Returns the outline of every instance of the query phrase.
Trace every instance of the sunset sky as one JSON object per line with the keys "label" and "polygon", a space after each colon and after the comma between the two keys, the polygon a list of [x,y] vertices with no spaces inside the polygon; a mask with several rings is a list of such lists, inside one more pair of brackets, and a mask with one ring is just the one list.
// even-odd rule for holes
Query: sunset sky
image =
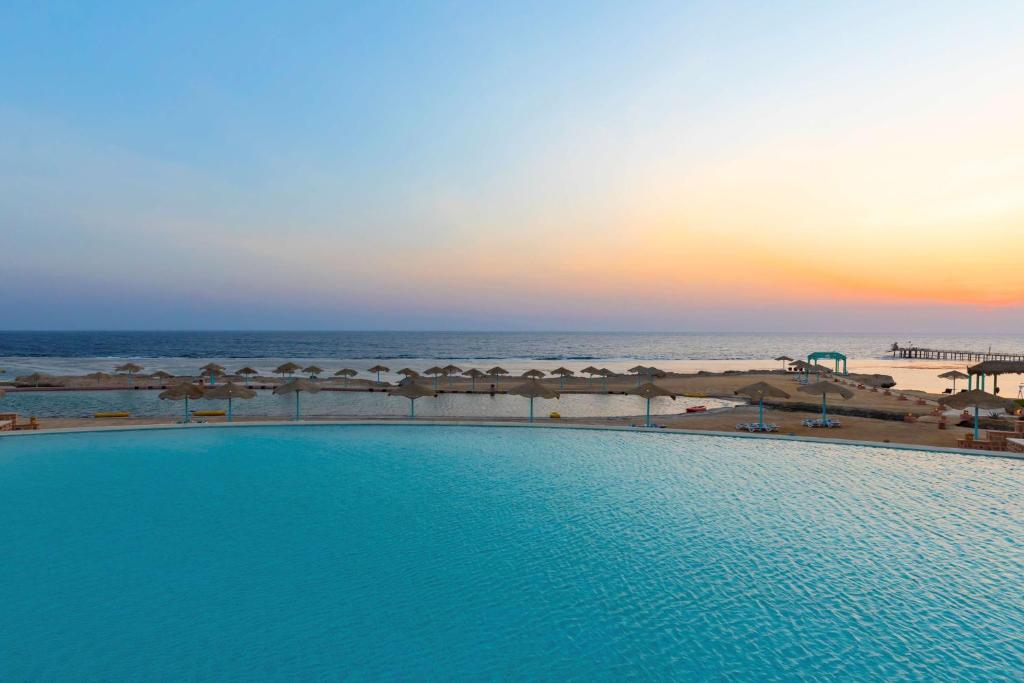
{"label": "sunset sky", "polygon": [[0,328],[539,329],[727,331],[1024,332],[1024,2],[476,3],[166,3],[14,2],[0,6],[0,259],[4,310]]}

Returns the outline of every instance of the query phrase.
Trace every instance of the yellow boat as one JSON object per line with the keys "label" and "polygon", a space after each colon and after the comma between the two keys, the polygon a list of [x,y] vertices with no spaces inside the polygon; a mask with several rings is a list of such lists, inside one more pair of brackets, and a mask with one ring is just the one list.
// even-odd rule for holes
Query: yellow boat
{"label": "yellow boat", "polygon": [[198,417],[204,417],[223,416],[227,415],[225,410],[203,410],[201,411],[192,411],[192,415]]}
{"label": "yellow boat", "polygon": [[560,419],[561,417],[560,413],[558,412],[552,412],[549,414],[549,418],[554,419]]}
{"label": "yellow boat", "polygon": [[94,414],[94,418],[117,418],[128,417],[130,416],[129,412],[123,411],[113,411],[111,412],[98,412]]}

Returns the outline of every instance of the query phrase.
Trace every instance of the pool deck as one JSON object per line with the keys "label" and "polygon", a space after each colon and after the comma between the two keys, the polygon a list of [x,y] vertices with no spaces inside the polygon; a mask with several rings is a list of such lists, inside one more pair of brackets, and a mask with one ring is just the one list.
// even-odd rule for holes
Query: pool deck
{"label": "pool deck", "polygon": [[694,429],[633,427],[618,425],[602,425],[579,423],[531,423],[520,421],[503,421],[425,420],[395,418],[391,419],[302,420],[286,420],[176,424],[154,424],[56,428],[30,431],[0,432],[0,439],[59,434],[188,429],[223,429],[261,427],[376,426],[384,425],[429,427],[438,426],[481,427],[507,427],[541,429],[559,429],[699,436],[739,439],[756,439],[856,446],[906,451],[962,455],[978,457],[1024,460],[1024,453],[993,451],[848,439],[825,438],[784,434],[754,434],[740,431],[728,432]]}

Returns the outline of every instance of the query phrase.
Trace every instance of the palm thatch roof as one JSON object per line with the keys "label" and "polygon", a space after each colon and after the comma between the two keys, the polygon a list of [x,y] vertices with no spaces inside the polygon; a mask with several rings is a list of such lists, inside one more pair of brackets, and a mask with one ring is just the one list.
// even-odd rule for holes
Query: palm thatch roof
{"label": "palm thatch roof", "polygon": [[1016,403],[1012,401],[978,389],[974,389],[938,398],[940,404],[956,409],[962,409],[975,406],[985,410],[994,410],[1003,409],[1009,411],[1016,409]]}
{"label": "palm thatch roof", "polygon": [[403,368],[399,370],[398,369],[397,374],[404,376],[408,378],[416,378],[420,376],[418,372],[412,369],[408,368]]}
{"label": "palm thatch roof", "polygon": [[564,367],[560,367],[550,371],[550,374],[563,377],[572,376],[576,373],[575,372]]}
{"label": "palm thatch roof", "polygon": [[789,357],[785,355],[782,355],[773,359],[776,361],[793,361],[794,359]]}
{"label": "palm thatch roof", "polygon": [[129,362],[124,364],[117,367],[116,371],[120,372],[135,373],[141,372],[144,368],[141,366],[131,362]]}
{"label": "palm thatch roof", "polygon": [[424,374],[433,376],[442,375],[444,374],[444,369],[438,366],[432,366],[424,371]]}
{"label": "palm thatch roof", "polygon": [[738,389],[733,393],[736,395],[745,396],[757,401],[760,401],[766,398],[790,398],[790,394],[785,391],[765,382],[757,382]]}
{"label": "palm thatch roof", "polygon": [[[102,372],[95,372],[84,375],[84,378],[96,381],[101,381],[113,378],[112,376],[106,373]],[[25,378],[19,378],[15,381],[20,381]]]}
{"label": "palm thatch roof", "polygon": [[536,380],[532,379],[524,383],[507,389],[509,394],[521,396],[529,398],[540,398],[549,399],[558,398],[560,395],[558,391],[545,386]]}
{"label": "palm thatch roof", "polygon": [[200,373],[200,376],[209,377],[218,377],[225,376],[226,372],[222,369],[214,368],[203,369]]}
{"label": "palm thatch roof", "polygon": [[627,372],[635,374],[643,374],[647,370],[646,366],[638,365],[627,370]]}
{"label": "palm thatch roof", "polygon": [[242,385],[239,385],[229,381],[219,386],[207,388],[203,396],[208,399],[249,399],[253,398],[257,395],[256,391]]}
{"label": "palm thatch roof", "polygon": [[381,372],[389,372],[390,369],[388,367],[378,364],[368,369],[368,372],[372,372],[376,373]]}
{"label": "palm thatch roof", "polygon": [[1024,374],[1024,361],[988,360],[967,368],[969,374],[973,375],[978,374],[992,375],[1007,374]]}
{"label": "palm thatch roof", "polygon": [[461,373],[462,369],[452,364],[443,367],[442,370],[446,375],[451,375]]}
{"label": "palm thatch roof", "polygon": [[334,376],[351,377],[355,376],[359,373],[355,370],[350,368],[343,368],[334,373]]}
{"label": "palm thatch roof", "polygon": [[840,385],[826,381],[821,381],[814,383],[797,387],[797,391],[817,396],[823,396],[829,394],[836,394],[847,400],[854,396],[854,392]]}
{"label": "palm thatch roof", "polygon": [[315,365],[310,365],[302,370],[303,373],[314,375],[323,374],[323,369]]}
{"label": "palm thatch roof", "polygon": [[301,378],[297,378],[278,386],[273,389],[273,393],[279,395],[302,392],[313,393],[317,393],[322,389],[319,385],[307,379]]}
{"label": "palm thatch roof", "polygon": [[545,373],[537,369],[531,369],[521,374],[521,376],[525,378],[534,379],[539,379],[545,377]]}
{"label": "palm thatch roof", "polygon": [[248,366],[246,366],[236,371],[235,375],[246,376],[250,376],[259,374],[257,370]]}
{"label": "palm thatch roof", "polygon": [[461,373],[465,376],[470,377],[476,379],[482,378],[487,376],[486,374],[475,368],[471,368]]}
{"label": "palm thatch roof", "polygon": [[491,375],[506,375],[510,372],[500,366],[496,366],[486,371],[486,374]]}
{"label": "palm thatch roof", "polygon": [[159,393],[158,398],[164,400],[181,400],[186,398],[193,399],[201,398],[204,394],[203,388],[195,384],[188,382],[183,382]]}
{"label": "palm thatch roof", "polygon": [[151,374],[151,377],[159,379],[169,379],[175,377],[172,374],[162,370],[159,370]]}
{"label": "palm thatch roof", "polygon": [[293,373],[299,370],[301,370],[301,366],[293,362],[287,362],[278,366],[273,372],[276,374],[286,374]]}
{"label": "palm thatch roof", "polygon": [[211,362],[201,367],[200,370],[207,370],[214,369],[219,370],[222,372],[226,371],[224,367],[218,364]]}
{"label": "palm thatch roof", "polygon": [[437,392],[432,389],[414,381],[404,381],[398,386],[387,390],[388,396],[396,396],[408,398],[414,400],[423,397],[432,397],[437,395]]}
{"label": "palm thatch roof", "polygon": [[676,394],[664,388],[649,382],[648,382],[626,390],[625,394],[640,396],[647,399],[650,399],[661,396],[671,397],[675,401]]}
{"label": "palm thatch roof", "polygon": [[581,374],[597,375],[600,374],[600,370],[593,366],[588,366],[581,370]]}

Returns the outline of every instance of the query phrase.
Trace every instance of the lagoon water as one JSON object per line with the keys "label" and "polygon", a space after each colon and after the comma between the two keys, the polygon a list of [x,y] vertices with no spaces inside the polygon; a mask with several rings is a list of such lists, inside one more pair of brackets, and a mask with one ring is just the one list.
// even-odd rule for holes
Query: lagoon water
{"label": "lagoon water", "polygon": [[1024,676],[1024,640],[1023,463],[1008,460],[793,442],[517,427],[326,426],[218,427],[95,434],[40,434],[0,438],[0,547],[4,548],[0,603],[0,680],[246,680],[598,679],[1019,680]]}

